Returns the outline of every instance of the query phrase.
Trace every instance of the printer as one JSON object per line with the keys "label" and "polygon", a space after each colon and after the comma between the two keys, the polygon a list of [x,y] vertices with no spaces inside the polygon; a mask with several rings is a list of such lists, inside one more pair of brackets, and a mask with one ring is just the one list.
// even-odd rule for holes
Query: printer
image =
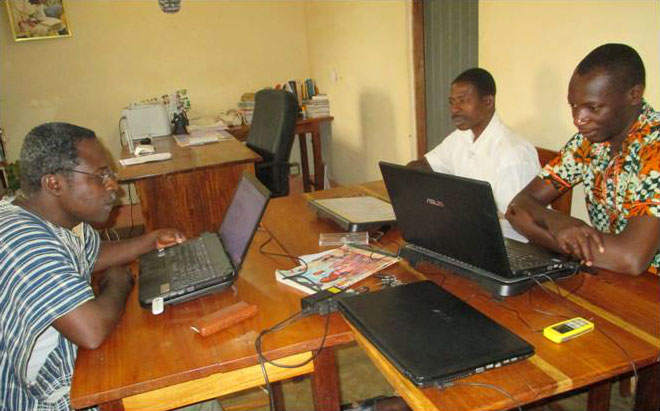
{"label": "printer", "polygon": [[129,147],[133,145],[133,141],[162,136],[171,135],[171,126],[167,108],[164,104],[141,104],[134,105],[122,110],[120,122],[120,131],[122,139],[129,145]]}

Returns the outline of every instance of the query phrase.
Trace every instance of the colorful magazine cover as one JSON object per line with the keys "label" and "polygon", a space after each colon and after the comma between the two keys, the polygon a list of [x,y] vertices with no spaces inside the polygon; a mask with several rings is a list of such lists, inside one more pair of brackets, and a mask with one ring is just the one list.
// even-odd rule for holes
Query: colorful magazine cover
{"label": "colorful magazine cover", "polygon": [[276,276],[277,280],[300,290],[306,293],[311,294],[334,286],[341,289],[345,289],[357,282],[399,261],[399,257],[353,247],[349,245],[345,245],[339,248],[308,256],[300,257],[307,263],[288,270],[276,270]]}

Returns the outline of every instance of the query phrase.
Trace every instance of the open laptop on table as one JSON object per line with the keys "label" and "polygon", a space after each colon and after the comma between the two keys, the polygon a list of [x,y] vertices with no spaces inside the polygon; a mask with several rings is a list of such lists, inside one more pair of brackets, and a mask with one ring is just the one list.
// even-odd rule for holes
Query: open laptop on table
{"label": "open laptop on table", "polygon": [[534,353],[534,347],[474,308],[430,281],[423,281],[353,296],[346,295],[339,298],[339,310],[400,372],[418,386],[443,385],[458,379],[525,359]]}
{"label": "open laptop on table", "polygon": [[198,237],[170,247],[148,253],[140,258],[139,293],[139,302],[144,307],[150,306],[156,297],[162,298],[164,304],[179,303],[225,289],[233,284],[270,197],[270,192],[252,174],[244,173],[239,182],[217,233],[203,233]]}
{"label": "open laptop on table", "polygon": [[413,263],[427,261],[449,267],[477,281],[485,288],[499,296],[511,296],[522,292],[537,282],[572,274],[579,268],[578,262],[568,257],[543,248],[503,237],[493,194],[488,182],[406,167],[380,161],[380,167],[397,220],[397,224],[407,244],[400,255]]}

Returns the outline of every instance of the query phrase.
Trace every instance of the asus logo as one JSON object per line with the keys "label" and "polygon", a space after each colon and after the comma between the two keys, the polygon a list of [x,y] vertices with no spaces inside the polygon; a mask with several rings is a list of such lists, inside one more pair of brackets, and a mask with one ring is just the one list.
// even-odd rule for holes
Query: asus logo
{"label": "asus logo", "polygon": [[441,310],[439,309],[433,309],[432,312],[444,322],[447,323],[451,323],[453,322],[453,318],[452,317]]}
{"label": "asus logo", "polygon": [[439,207],[445,207],[445,203],[440,200],[433,199],[429,198],[427,198],[426,202],[427,204]]}

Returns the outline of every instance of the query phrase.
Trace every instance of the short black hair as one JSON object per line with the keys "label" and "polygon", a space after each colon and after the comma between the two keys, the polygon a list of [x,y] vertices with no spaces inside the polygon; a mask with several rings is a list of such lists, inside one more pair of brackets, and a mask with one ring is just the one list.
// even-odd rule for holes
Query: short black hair
{"label": "short black hair", "polygon": [[583,75],[599,69],[603,70],[611,74],[617,78],[617,84],[619,84],[627,90],[636,85],[640,85],[645,86],[645,69],[641,58],[637,52],[631,47],[625,44],[610,43],[599,46],[582,59],[575,70],[577,74]]}
{"label": "short black hair", "polygon": [[452,84],[459,83],[468,83],[473,85],[480,97],[492,95],[495,96],[496,92],[496,87],[494,79],[490,73],[486,70],[481,68],[475,67],[476,68],[471,68],[464,71],[453,80]]}
{"label": "short black hair", "polygon": [[41,191],[41,178],[45,175],[61,172],[70,172],[78,163],[78,154],[77,145],[82,139],[97,138],[93,130],[67,123],[53,122],[40,125],[32,129],[25,137],[20,154],[20,174],[21,190],[27,195]]}

